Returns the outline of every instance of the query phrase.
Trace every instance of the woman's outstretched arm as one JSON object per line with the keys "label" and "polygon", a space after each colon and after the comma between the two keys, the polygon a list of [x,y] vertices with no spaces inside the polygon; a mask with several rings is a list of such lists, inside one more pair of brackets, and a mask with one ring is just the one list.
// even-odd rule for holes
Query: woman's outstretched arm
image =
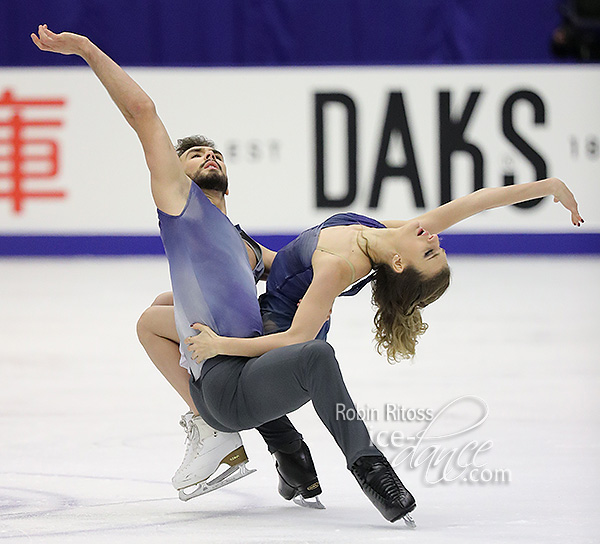
{"label": "woman's outstretched arm", "polygon": [[[570,212],[573,225],[580,226],[583,220],[579,214],[577,202],[568,187],[560,180],[556,178],[549,178],[543,180],[522,184],[493,188],[484,188],[450,202],[417,217],[423,227],[431,233],[436,234],[469,217],[486,210],[509,205],[551,195],[554,195],[554,202],[559,202]],[[406,221],[385,221],[384,224],[388,227],[394,227],[401,226]]]}

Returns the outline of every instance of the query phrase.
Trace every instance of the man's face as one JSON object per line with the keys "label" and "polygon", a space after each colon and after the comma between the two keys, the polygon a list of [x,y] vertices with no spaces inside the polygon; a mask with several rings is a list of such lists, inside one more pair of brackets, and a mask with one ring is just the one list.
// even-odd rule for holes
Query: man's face
{"label": "man's face", "polygon": [[203,190],[215,190],[225,194],[228,192],[228,182],[226,166],[221,152],[213,148],[205,146],[197,146],[191,148],[181,155],[180,159],[183,164],[185,173],[189,177]]}

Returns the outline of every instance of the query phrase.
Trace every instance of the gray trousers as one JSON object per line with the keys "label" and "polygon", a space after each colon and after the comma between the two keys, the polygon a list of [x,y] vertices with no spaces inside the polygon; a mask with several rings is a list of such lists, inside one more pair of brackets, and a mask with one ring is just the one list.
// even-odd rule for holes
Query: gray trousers
{"label": "gray trousers", "polygon": [[352,419],[339,416],[355,408],[343,380],[333,348],[326,342],[318,340],[277,349],[255,358],[219,356],[205,361],[200,379],[190,382],[190,392],[199,412],[207,423],[218,430],[230,432],[256,428],[273,421],[299,408],[310,400],[321,420],[332,435],[345,456],[348,468],[361,456],[381,454],[371,441],[364,422],[357,416]]}

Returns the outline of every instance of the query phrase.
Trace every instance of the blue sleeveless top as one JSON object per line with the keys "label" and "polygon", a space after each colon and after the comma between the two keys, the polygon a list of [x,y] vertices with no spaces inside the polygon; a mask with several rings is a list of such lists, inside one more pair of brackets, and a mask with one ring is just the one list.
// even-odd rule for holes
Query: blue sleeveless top
{"label": "blue sleeveless top", "polygon": [[[380,228],[386,228],[383,224],[371,218],[353,213],[341,213],[332,216],[319,225],[305,231],[279,251],[274,260],[267,280],[266,291],[260,298],[260,303],[263,319],[263,326],[265,334],[285,331],[290,327],[299,302],[306,292],[313,278],[312,261],[313,254],[316,249],[321,230],[328,227],[359,224],[369,227]],[[371,280],[370,274],[339,296],[350,296],[355,294]],[[329,329],[329,319],[319,332],[316,338],[325,339]]]}
{"label": "blue sleeveless top", "polygon": [[[207,325],[219,335],[239,337],[254,337],[262,334],[262,323],[253,274],[248,259],[246,248],[240,233],[220,210],[212,204],[196,184],[192,183],[185,208],[179,216],[173,216],[158,210],[160,232],[168,260],[174,297],[176,327],[180,340],[197,333],[190,325],[197,322]],[[184,341],[179,344],[182,355],[182,365],[189,369],[197,380],[200,375],[202,362],[198,363],[192,359]]]}
{"label": "blue sleeveless top", "polygon": [[264,275],[265,269],[262,250],[261,246],[244,231],[241,229],[240,225],[235,225],[235,227],[246,244],[250,247],[254,254],[256,258],[256,265],[252,271],[254,278],[256,284],[262,277]]}

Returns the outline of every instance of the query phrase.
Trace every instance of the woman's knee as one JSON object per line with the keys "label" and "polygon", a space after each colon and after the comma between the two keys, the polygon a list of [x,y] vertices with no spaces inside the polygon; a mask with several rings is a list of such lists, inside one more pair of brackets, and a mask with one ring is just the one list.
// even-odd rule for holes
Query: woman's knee
{"label": "woman's knee", "polygon": [[174,308],[171,306],[160,305],[158,306],[151,306],[144,311],[138,320],[137,325],[137,333],[140,341],[144,346],[146,341],[155,337],[165,338],[174,342],[179,343],[179,339],[176,330],[174,314]]}
{"label": "woman's knee", "polygon": [[148,338],[152,333],[152,318],[151,313],[152,307],[145,309],[139,318],[136,325],[136,330],[139,341],[143,344]]}
{"label": "woman's knee", "polygon": [[174,306],[173,292],[165,292],[158,295],[153,302],[151,306]]}

